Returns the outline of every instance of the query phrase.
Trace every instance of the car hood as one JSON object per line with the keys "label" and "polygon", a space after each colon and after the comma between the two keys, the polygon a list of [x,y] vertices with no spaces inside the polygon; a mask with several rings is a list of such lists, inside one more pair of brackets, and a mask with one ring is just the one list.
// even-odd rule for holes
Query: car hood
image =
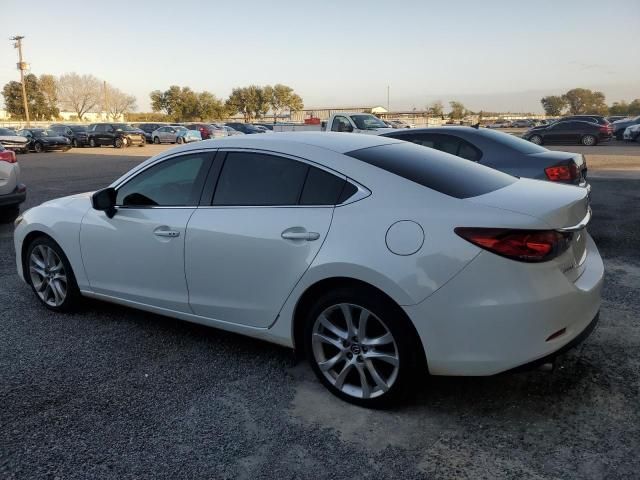
{"label": "car hood", "polygon": [[546,181],[522,178],[508,186],[486,194],[468,199],[471,202],[531,216],[544,221],[550,228],[557,229],[571,227],[581,222],[587,214],[589,208],[588,189],[575,186],[562,184],[562,185]]}
{"label": "car hood", "polygon": [[91,197],[94,193],[93,191],[87,192],[61,197],[44,202],[39,206],[45,206],[64,207],[68,205],[73,202],[78,202],[80,203],[85,202],[89,207],[91,204]]}
{"label": "car hood", "polygon": [[18,144],[25,143],[29,142],[27,138],[22,136],[14,136],[2,135],[4,136],[0,136],[0,142],[3,143]]}

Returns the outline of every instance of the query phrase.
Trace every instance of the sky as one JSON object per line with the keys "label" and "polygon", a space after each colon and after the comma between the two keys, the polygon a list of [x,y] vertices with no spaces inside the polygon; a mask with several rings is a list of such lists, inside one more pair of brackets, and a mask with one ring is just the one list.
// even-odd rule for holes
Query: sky
{"label": "sky", "polygon": [[23,51],[33,73],[58,75],[69,72],[90,73],[137,98],[138,111],[150,111],[149,92],[174,85],[189,86],[196,91],[207,90],[224,100],[233,87],[285,83],[301,95],[307,108],[387,105],[387,85],[391,110],[421,109],[434,100],[461,100],[470,110],[541,111],[539,99],[546,94],[558,94],[576,86],[604,91],[609,102],[640,97],[640,63],[636,54],[640,43],[640,4],[638,0],[595,1],[589,0],[485,1],[375,0],[258,1],[152,0],[95,2],[68,0],[64,2],[39,1],[0,0],[1,24],[7,40],[0,42],[0,87],[10,80],[18,80],[17,53],[8,37],[16,34],[25,35]]}

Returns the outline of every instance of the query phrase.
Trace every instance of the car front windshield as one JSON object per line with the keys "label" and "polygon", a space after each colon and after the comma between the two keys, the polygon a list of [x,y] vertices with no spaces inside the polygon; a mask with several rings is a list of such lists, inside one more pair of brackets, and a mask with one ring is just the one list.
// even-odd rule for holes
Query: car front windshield
{"label": "car front windshield", "polygon": [[182,126],[176,126],[172,127],[177,131],[175,132],[181,132],[188,131],[188,129],[186,127]]}
{"label": "car front windshield", "polygon": [[135,129],[130,126],[126,124],[114,124],[113,127],[116,131],[134,131],[137,129]]}
{"label": "car front windshield", "polygon": [[520,153],[527,154],[542,153],[547,151],[545,148],[534,144],[519,137],[506,133],[496,131],[489,129],[481,129],[484,136]]}
{"label": "car front windshield", "polygon": [[383,121],[376,117],[372,115],[352,115],[351,117],[356,125],[357,128],[361,130],[367,130],[381,128],[386,128],[387,126]]}
{"label": "car front windshield", "polygon": [[55,136],[59,135],[58,134],[52,130],[47,129],[45,130],[32,130],[33,135],[36,137]]}
{"label": "car front windshield", "polygon": [[7,136],[15,136],[16,134],[16,132],[12,130],[4,128],[0,128],[0,135]]}

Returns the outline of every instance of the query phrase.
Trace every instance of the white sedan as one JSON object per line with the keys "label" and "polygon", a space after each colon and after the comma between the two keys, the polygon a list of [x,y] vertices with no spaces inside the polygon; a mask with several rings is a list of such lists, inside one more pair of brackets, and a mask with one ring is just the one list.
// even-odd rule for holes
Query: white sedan
{"label": "white sedan", "polygon": [[515,177],[433,149],[378,136],[331,133],[284,133],[275,135],[248,135],[176,147],[144,162],[101,191],[56,199],[29,210],[16,220],[15,241],[18,271],[44,305],[57,312],[74,308],[82,295],[268,340],[303,351],[321,382],[333,393],[350,402],[375,407],[398,400],[411,388],[413,374],[420,371],[438,375],[490,375],[546,359],[585,337],[595,325],[601,301],[603,262],[585,227],[591,218],[586,189]]}

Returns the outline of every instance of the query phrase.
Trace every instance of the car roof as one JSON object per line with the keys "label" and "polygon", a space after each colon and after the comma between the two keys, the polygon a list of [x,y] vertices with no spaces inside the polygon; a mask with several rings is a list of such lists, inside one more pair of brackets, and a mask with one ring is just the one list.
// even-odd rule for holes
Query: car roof
{"label": "car roof", "polygon": [[196,149],[201,148],[205,145],[217,148],[231,147],[242,148],[261,148],[278,150],[284,144],[303,144],[320,148],[343,154],[356,150],[401,142],[400,140],[375,135],[329,132],[280,132],[270,135],[256,135],[234,136],[213,140],[207,140],[189,145],[181,148],[190,149]]}

